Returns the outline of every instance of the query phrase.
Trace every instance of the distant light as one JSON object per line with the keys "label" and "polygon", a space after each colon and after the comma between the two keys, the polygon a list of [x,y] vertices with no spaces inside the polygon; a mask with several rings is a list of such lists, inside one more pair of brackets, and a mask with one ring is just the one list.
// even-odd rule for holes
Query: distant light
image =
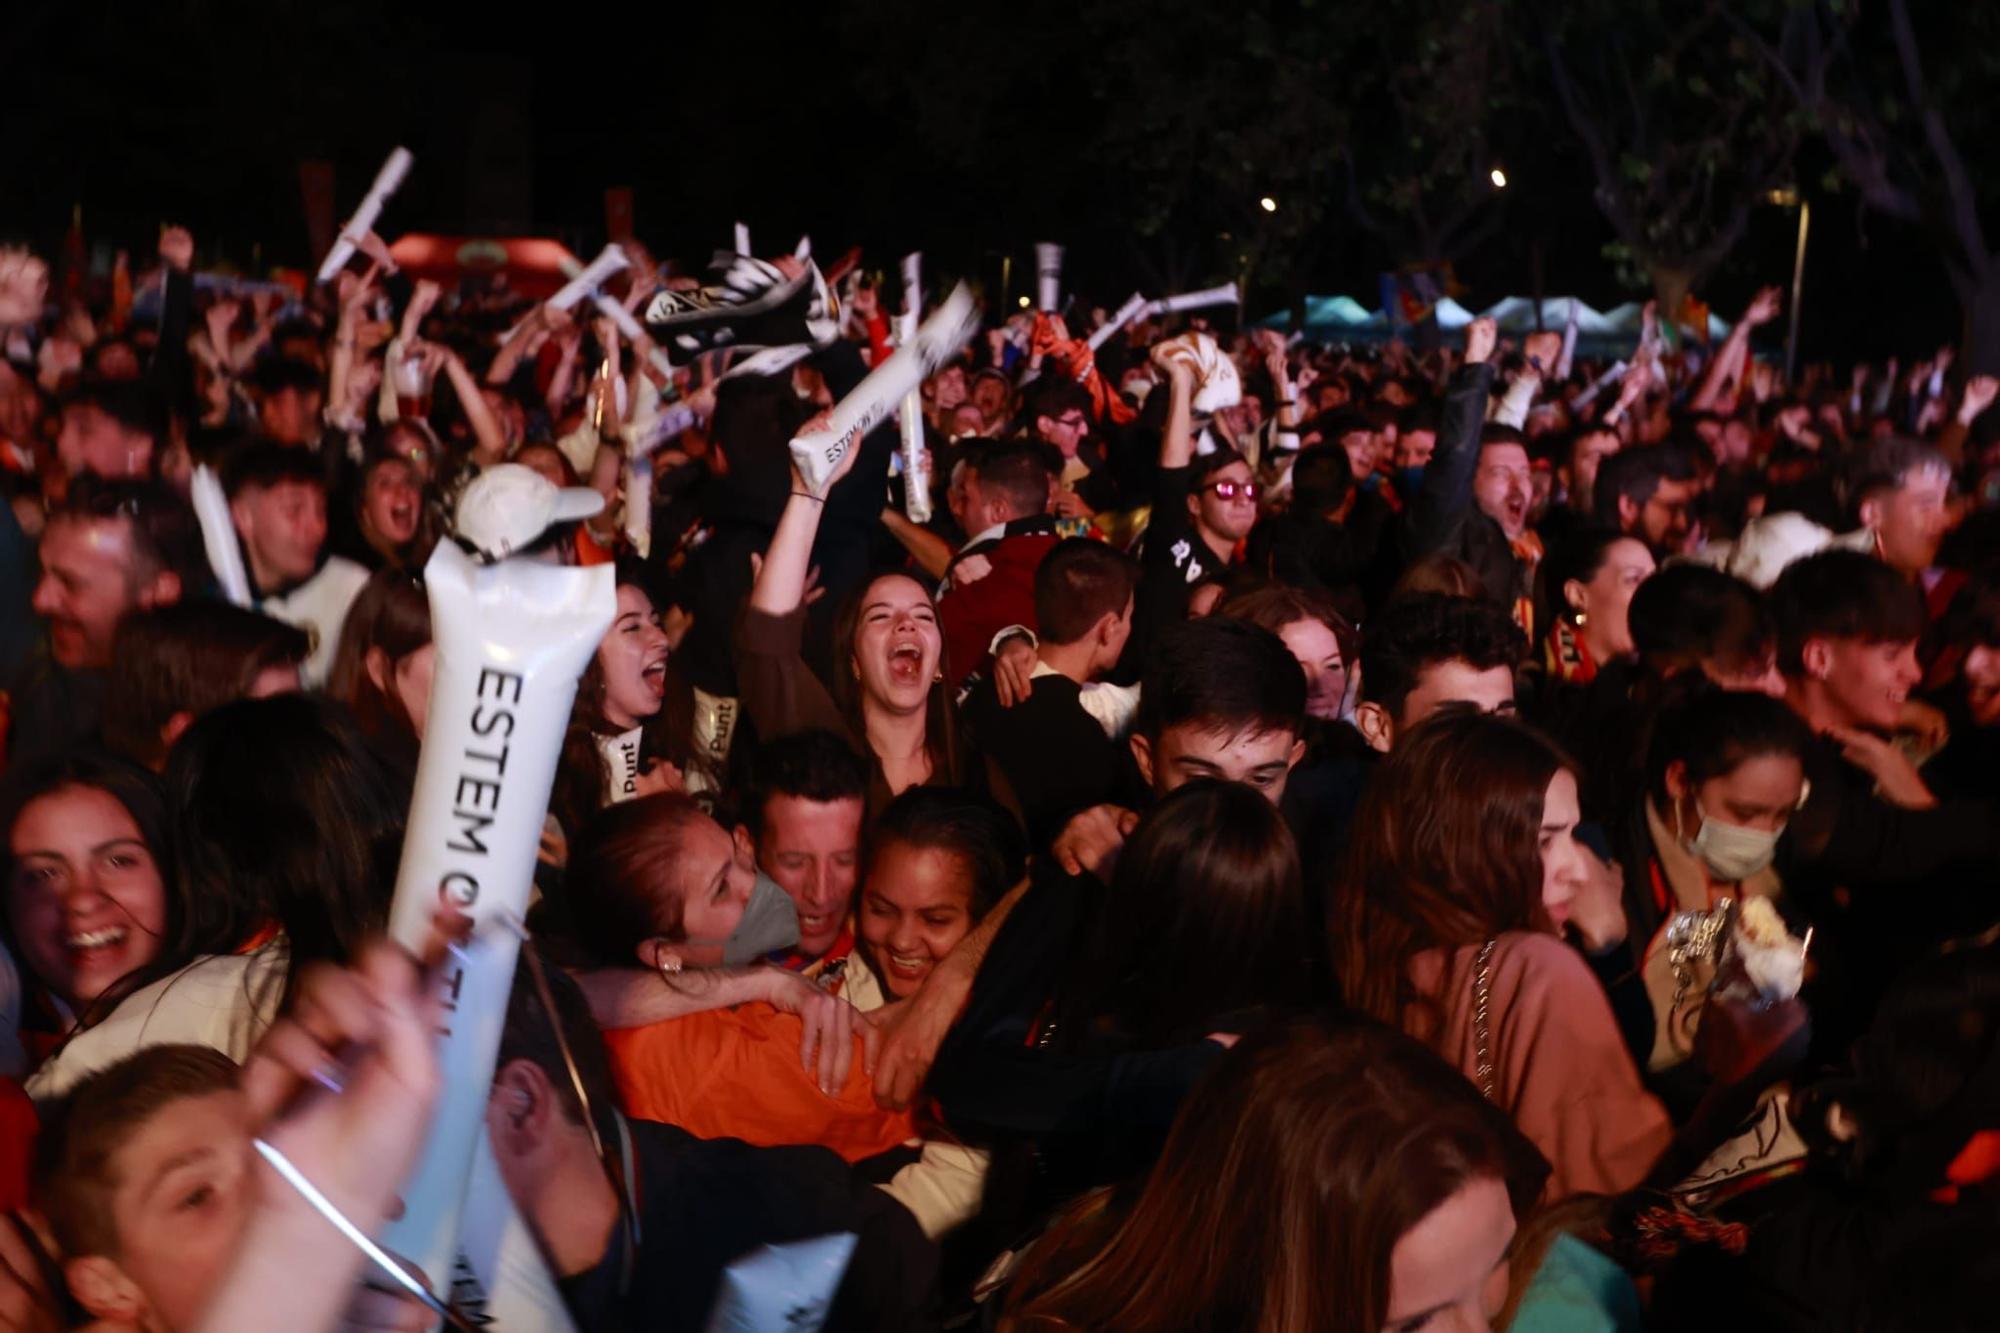
{"label": "distant light", "polygon": [[1768,191],[1766,195],[1766,201],[1774,206],[1787,207],[1796,206],[1799,202],[1799,196],[1795,187],[1780,187]]}
{"label": "distant light", "polygon": [[1266,213],[1274,213],[1277,209],[1277,202],[1272,196],[1262,196],[1259,201],[1260,206]]}
{"label": "distant light", "polygon": [[1031,300],[1029,296],[1024,295],[1018,298],[1018,303],[1021,308],[1025,309],[1031,305]]}
{"label": "distant light", "polygon": [[1503,189],[1507,187],[1508,179],[1503,169],[1496,167],[1490,173],[1490,179],[1495,189]]}

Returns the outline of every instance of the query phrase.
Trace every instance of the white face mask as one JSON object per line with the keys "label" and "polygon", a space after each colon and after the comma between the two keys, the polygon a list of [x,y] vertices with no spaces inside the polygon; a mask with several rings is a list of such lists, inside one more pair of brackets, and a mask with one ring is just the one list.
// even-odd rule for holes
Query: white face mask
{"label": "white face mask", "polygon": [[1686,843],[1687,848],[1698,856],[1717,877],[1730,881],[1740,881],[1766,868],[1772,863],[1784,827],[1769,832],[1728,824],[1711,818],[1702,813],[1697,801],[1696,808],[1700,822],[1694,838]]}

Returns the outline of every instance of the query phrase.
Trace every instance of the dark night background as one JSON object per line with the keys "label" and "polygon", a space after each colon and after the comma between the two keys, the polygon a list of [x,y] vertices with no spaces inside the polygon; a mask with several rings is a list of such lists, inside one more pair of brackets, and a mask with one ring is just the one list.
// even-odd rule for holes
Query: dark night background
{"label": "dark night background", "polygon": [[[754,0],[695,6],[430,7],[361,0],[344,4],[26,2],[10,36],[0,94],[0,233],[54,255],[76,204],[88,239],[144,252],[163,218],[193,227],[204,262],[309,264],[297,163],[311,157],[334,163],[338,212],[346,213],[392,143],[410,146],[417,168],[383,220],[383,230],[558,234],[581,253],[602,242],[604,187],[633,187],[638,234],[659,254],[699,260],[743,218],[767,253],[809,232],[822,256],[862,244],[871,267],[890,267],[906,248],[925,249],[929,271],[999,279],[1001,255],[1014,255],[1014,291],[1022,291],[1037,239],[1070,246],[1066,283],[1109,305],[1138,285],[1156,293],[1168,275],[1191,286],[1236,276],[1220,232],[1265,226],[1254,199],[1269,191],[1289,210],[1301,196],[1258,185],[1253,154],[1240,192],[1207,185],[1147,197],[1103,127],[1158,113],[1189,154],[1230,151],[1203,126],[1176,117],[1178,90],[1195,87],[1219,120],[1277,118],[1254,44],[1236,51],[1236,10],[1219,14],[1154,5],[1026,3],[961,11],[897,0],[791,5]],[[1613,234],[1592,200],[1593,174],[1545,90],[1524,76],[1496,118],[1494,152],[1511,177],[1496,230],[1456,262],[1468,307],[1531,291],[1578,295],[1602,308],[1640,294],[1602,253]],[[1864,211],[1854,192],[1825,194],[1826,150],[1808,141],[1793,173],[1814,205],[1805,298],[1804,356],[1921,355],[1959,334],[1959,316],[1934,244],[1916,226]],[[1340,207],[1341,182],[1321,178],[1326,203],[1307,240],[1274,240],[1253,284],[1252,312],[1281,308],[1300,291],[1349,294],[1374,307],[1379,273],[1399,257]],[[1380,34],[1314,66],[1280,98],[1294,111],[1318,98],[1354,140],[1396,132],[1376,114],[1365,75],[1386,59]],[[1789,282],[1795,213],[1760,206],[1739,243],[1699,292],[1730,318],[1759,282]],[[1251,4],[1281,32],[1360,21],[1343,4]],[[1124,98],[1098,75],[1109,59],[1158,73]],[[1175,246],[1138,232],[1148,205]]]}

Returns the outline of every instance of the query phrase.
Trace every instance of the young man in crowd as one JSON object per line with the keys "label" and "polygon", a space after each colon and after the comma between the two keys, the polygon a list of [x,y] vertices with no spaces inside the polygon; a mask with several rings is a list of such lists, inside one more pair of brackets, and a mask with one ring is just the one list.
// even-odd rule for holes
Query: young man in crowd
{"label": "young man in crowd", "polygon": [[1034,604],[1037,639],[1024,680],[998,678],[1019,668],[996,665],[995,677],[976,684],[962,704],[962,713],[999,786],[1020,810],[1032,843],[1040,847],[1076,812],[1095,805],[1126,801],[1132,762],[1120,742],[1131,723],[1138,690],[1098,682],[1117,664],[1130,633],[1139,566],[1131,557],[1100,541],[1071,537],[1054,546],[1035,572]]}
{"label": "young man in crowd", "polygon": [[737,846],[789,894],[797,911],[800,937],[797,946],[771,961],[812,978],[847,959],[853,948],[851,909],[859,872],[869,774],[863,761],[844,740],[828,731],[808,730],[763,743],[754,755],[734,831]]}
{"label": "young man in crowd", "polygon": [[353,562],[324,552],[327,539],[326,487],[321,465],[309,451],[266,441],[245,447],[231,462],[225,480],[233,521],[242,546],[253,595],[261,611],[307,631],[313,646],[305,666],[304,681],[309,687],[322,684],[331,668],[346,613],[368,578],[367,571]]}
{"label": "young man in crowd", "polygon": [[1874,534],[1877,557],[1923,590],[1931,620],[1938,618],[1964,580],[1962,575],[1936,568],[1939,550],[1955,518],[1950,504],[1953,475],[1944,453],[1926,443],[1892,436],[1876,443],[1868,452],[1865,475],[1855,491],[1859,523]]}
{"label": "young man in crowd", "polygon": [[231,700],[295,692],[301,688],[300,670],[309,650],[308,635],[297,627],[217,599],[200,598],[132,612],[122,619],[115,636],[101,730],[106,746],[158,772],[177,738],[201,715]]}
{"label": "young man in crowd", "polygon": [[1684,552],[1691,532],[1691,507],[1700,489],[1694,463],[1685,450],[1673,445],[1623,450],[1601,461],[1594,483],[1593,506],[1598,523],[1644,542],[1660,562]]}
{"label": "young man in crowd", "polygon": [[992,445],[971,463],[964,484],[964,521],[972,535],[949,566],[936,604],[944,641],[944,667],[955,686],[986,666],[991,641],[1003,628],[1033,622],[1035,569],[1057,541],[1054,521],[1047,513],[1051,481],[1043,448],[1026,443]]}
{"label": "young man in crowd", "polygon": [[1049,374],[1035,381],[1024,394],[1024,439],[1051,446],[1061,457],[1060,469],[1048,508],[1055,516],[1067,520],[1085,520],[1118,507],[1118,491],[1099,442],[1091,435],[1093,402],[1090,392],[1071,378]]}
{"label": "young man in crowd", "polygon": [[12,722],[7,749],[9,765],[94,737],[118,627],[128,613],[172,604],[196,590],[207,578],[195,519],[183,500],[162,486],[146,481],[102,481],[89,474],[72,481],[62,505],[49,516],[40,543],[41,574],[32,603],[45,628],[45,638],[11,687]]}

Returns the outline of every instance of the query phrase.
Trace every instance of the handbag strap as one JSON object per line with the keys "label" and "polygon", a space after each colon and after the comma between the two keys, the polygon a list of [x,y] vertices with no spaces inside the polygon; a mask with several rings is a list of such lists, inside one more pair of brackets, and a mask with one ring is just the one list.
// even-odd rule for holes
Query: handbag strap
{"label": "handbag strap", "polygon": [[1476,1044],[1476,1080],[1483,1094],[1490,1100],[1496,1100],[1490,1033],[1491,959],[1499,941],[1494,937],[1485,942],[1477,956],[1474,983],[1475,999],[1474,1020]]}

